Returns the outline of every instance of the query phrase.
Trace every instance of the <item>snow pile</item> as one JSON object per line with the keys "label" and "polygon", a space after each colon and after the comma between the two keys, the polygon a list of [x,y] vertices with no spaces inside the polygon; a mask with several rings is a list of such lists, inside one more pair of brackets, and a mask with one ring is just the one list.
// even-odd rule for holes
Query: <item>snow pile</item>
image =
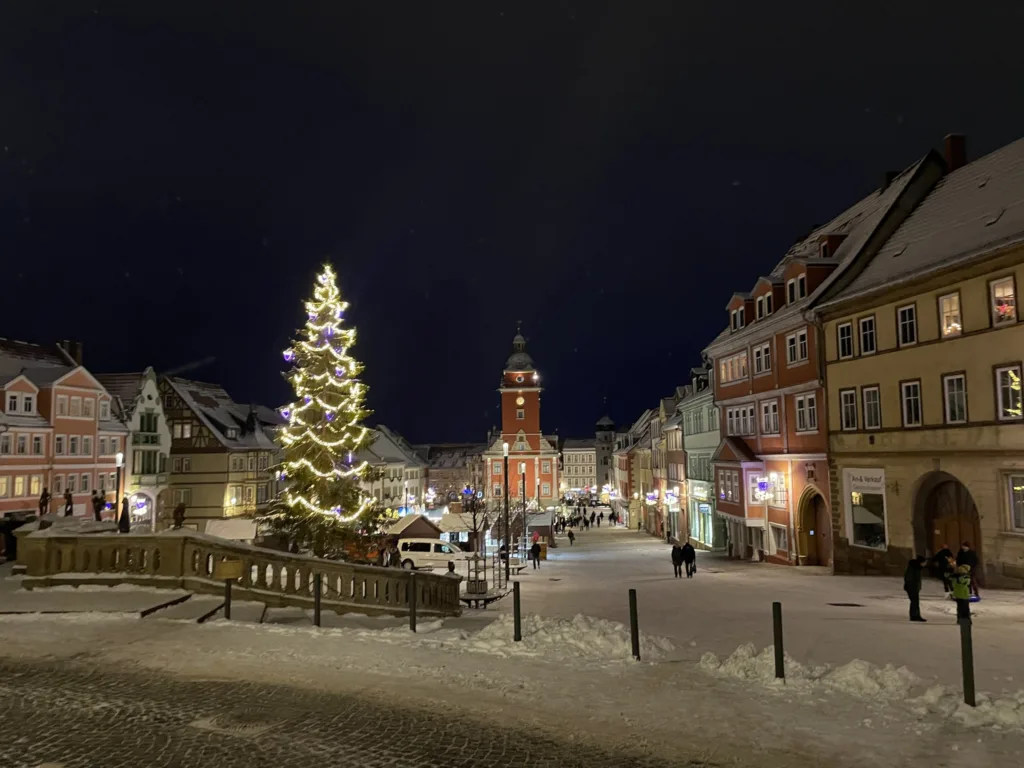
{"label": "snow pile", "polygon": [[746,643],[722,661],[714,653],[705,653],[698,664],[699,668],[713,674],[759,683],[771,689],[810,693],[824,692],[845,694],[855,698],[877,702],[902,703],[918,718],[952,719],[968,727],[987,727],[1024,730],[1024,691],[996,696],[985,693],[976,694],[976,707],[964,705],[961,690],[941,685],[926,687],[927,683],[905,667],[878,666],[862,660],[854,660],[838,667],[827,665],[808,667],[785,655],[785,681],[775,678],[774,649],[772,645],[758,653],[753,643]]}
{"label": "snow pile", "polygon": [[[468,650],[507,656],[511,655],[544,656],[557,661],[623,661],[632,659],[631,641],[629,628],[620,623],[578,614],[571,619],[542,617],[535,615],[524,616],[522,622],[522,642],[513,642],[513,618],[506,614],[477,633],[466,637],[460,644]],[[673,650],[673,645],[667,638],[640,634],[641,660],[652,661],[660,659]]]}

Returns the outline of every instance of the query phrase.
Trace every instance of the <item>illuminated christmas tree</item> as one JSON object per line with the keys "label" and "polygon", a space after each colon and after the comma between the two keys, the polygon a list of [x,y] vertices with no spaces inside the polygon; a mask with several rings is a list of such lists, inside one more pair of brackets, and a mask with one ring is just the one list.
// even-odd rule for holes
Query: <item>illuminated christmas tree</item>
{"label": "illuminated christmas tree", "polygon": [[372,432],[361,423],[370,414],[363,406],[367,389],[358,377],[363,368],[349,353],[356,340],[356,331],[341,324],[347,304],[341,300],[333,269],[327,264],[316,278],[313,300],[306,302],[307,324],[291,347],[284,352],[284,359],[293,366],[285,375],[295,390],[297,400],[280,411],[287,423],[280,433],[284,459],[280,466],[281,490],[264,521],[271,532],[285,536],[293,549],[321,557],[342,558],[359,533],[376,531],[380,514],[372,498],[363,493],[361,483],[372,469],[356,455],[372,441]]}

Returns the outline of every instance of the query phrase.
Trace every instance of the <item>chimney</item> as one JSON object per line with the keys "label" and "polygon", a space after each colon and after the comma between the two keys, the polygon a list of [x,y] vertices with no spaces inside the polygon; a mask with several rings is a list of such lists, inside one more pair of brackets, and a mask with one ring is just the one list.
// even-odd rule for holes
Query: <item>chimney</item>
{"label": "chimney", "polygon": [[899,175],[900,171],[885,171],[883,174],[881,186],[879,191],[881,192],[885,191],[895,178]]}
{"label": "chimney", "polygon": [[57,343],[67,357],[71,358],[77,365],[82,365],[83,355],[83,344],[78,341],[62,340]]}
{"label": "chimney", "polygon": [[966,136],[963,134],[952,133],[945,136],[944,141],[944,154],[948,172],[952,172],[962,167],[967,164],[966,149]]}

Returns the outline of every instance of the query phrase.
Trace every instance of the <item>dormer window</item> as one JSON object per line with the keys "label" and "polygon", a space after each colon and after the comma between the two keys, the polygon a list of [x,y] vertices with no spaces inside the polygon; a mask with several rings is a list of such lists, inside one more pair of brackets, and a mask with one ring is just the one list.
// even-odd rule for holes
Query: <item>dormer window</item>
{"label": "dormer window", "polygon": [[34,413],[35,409],[34,395],[26,394],[22,398],[22,413]]}
{"label": "dormer window", "polygon": [[226,437],[229,439],[236,439],[238,436],[238,430],[232,427],[226,428]]}
{"label": "dormer window", "polygon": [[806,274],[801,274],[796,278],[792,279],[787,282],[787,302],[791,304],[802,298],[806,297]]}
{"label": "dormer window", "polygon": [[757,298],[756,305],[757,319],[759,320],[766,317],[772,313],[772,294],[767,294]]}
{"label": "dormer window", "polygon": [[830,254],[829,245],[827,241],[820,243],[820,257],[824,259],[829,258]]}
{"label": "dormer window", "polygon": [[745,312],[743,307],[740,308],[731,312],[731,326],[733,331],[735,331],[743,328],[745,324],[744,316]]}
{"label": "dormer window", "polygon": [[19,395],[15,393],[9,393],[7,399],[7,413],[15,413],[18,411],[19,401]]}

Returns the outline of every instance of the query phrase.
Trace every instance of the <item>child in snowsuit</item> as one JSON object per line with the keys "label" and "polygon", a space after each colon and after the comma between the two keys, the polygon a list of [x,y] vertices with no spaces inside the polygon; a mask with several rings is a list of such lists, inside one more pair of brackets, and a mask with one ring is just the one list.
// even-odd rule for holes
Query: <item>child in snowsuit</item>
{"label": "child in snowsuit", "polygon": [[961,565],[956,568],[956,572],[952,578],[952,589],[954,598],[957,604],[957,613],[958,623],[965,621],[970,622],[971,572],[970,566],[966,565]]}

